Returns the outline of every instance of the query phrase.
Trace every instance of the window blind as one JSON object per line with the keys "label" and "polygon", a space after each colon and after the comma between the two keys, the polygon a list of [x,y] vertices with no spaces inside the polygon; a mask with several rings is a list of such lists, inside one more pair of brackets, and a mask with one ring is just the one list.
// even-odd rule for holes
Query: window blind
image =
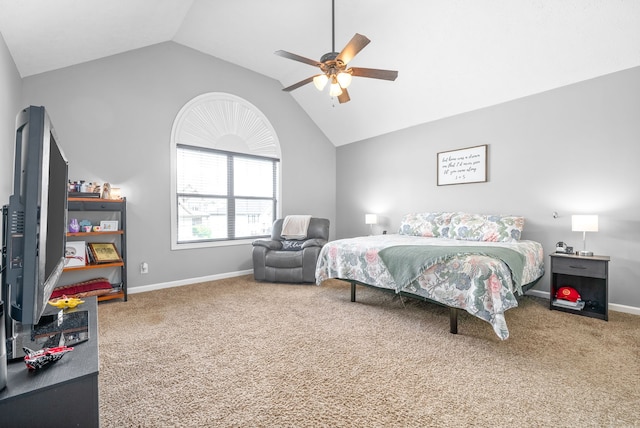
{"label": "window blind", "polygon": [[279,159],[277,159],[182,145],[177,146],[177,175],[176,192],[178,219],[178,243],[254,238],[268,235],[277,212],[278,194],[277,196]]}

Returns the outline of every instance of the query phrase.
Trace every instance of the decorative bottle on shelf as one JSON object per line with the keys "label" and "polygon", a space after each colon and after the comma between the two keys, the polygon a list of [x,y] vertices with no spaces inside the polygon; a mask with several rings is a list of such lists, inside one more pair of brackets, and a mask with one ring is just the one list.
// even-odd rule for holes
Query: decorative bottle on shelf
{"label": "decorative bottle on shelf", "polygon": [[80,226],[78,221],[76,218],[72,218],[70,221],[69,226],[69,232],[74,233],[75,233],[79,232],[80,228]]}

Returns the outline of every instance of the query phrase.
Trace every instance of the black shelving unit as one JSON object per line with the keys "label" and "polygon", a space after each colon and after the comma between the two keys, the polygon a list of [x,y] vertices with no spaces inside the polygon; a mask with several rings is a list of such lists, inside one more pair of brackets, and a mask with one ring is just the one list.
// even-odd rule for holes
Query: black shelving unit
{"label": "black shelving unit", "polygon": [[97,198],[74,197],[70,195],[68,199],[68,206],[69,218],[82,217],[89,217],[95,222],[102,220],[111,220],[115,218],[118,222],[118,230],[83,232],[68,232],[67,241],[82,240],[89,242],[100,242],[109,241],[115,244],[122,260],[121,262],[95,264],[91,263],[84,266],[74,267],[66,267],[63,272],[63,279],[65,274],[73,272],[76,277],[78,272],[82,271],[82,275],[87,276],[86,271],[92,271],[96,269],[115,269],[119,271],[119,280],[112,282],[113,291],[107,294],[98,296],[98,301],[122,298],[125,302],[128,298],[127,287],[127,256],[126,233],[126,198],[112,200]]}

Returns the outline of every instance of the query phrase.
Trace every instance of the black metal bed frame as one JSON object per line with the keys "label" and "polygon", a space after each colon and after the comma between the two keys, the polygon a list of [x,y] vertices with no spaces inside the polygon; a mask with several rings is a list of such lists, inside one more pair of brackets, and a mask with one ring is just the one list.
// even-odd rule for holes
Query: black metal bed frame
{"label": "black metal bed frame", "polygon": [[[404,297],[405,297],[432,303],[449,309],[450,333],[454,334],[458,334],[458,314],[459,308],[452,307],[425,297],[414,294],[401,291],[398,293],[393,289],[383,288],[353,280],[347,279],[340,279],[351,284],[351,302],[356,302],[356,285],[360,285],[372,288]],[[529,284],[522,286],[523,293],[524,293],[533,287],[544,276],[541,276]]]}

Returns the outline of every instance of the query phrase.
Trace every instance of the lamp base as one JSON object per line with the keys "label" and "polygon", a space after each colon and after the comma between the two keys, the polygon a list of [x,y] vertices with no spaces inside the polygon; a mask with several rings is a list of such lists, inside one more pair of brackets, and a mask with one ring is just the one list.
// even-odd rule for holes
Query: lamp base
{"label": "lamp base", "polygon": [[579,251],[578,254],[580,256],[593,256],[594,254],[594,253],[590,251],[582,250],[583,251]]}

